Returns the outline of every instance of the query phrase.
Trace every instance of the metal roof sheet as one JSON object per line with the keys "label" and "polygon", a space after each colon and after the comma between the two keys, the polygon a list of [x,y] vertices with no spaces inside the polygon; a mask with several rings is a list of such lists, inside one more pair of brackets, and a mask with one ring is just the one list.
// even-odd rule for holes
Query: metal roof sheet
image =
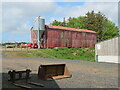
{"label": "metal roof sheet", "polygon": [[48,27],[46,28],[57,29],[65,30],[74,31],[83,32],[96,33],[95,31],[82,29],[71,28],[67,27],[60,26],[48,25],[44,25]]}

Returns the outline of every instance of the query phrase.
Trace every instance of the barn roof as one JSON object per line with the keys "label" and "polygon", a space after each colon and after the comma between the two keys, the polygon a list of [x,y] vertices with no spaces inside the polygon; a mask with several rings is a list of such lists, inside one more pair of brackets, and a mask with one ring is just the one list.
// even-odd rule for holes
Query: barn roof
{"label": "barn roof", "polygon": [[57,26],[49,25],[45,25],[48,27],[46,28],[57,29],[65,30],[74,31],[83,32],[96,33],[95,31],[82,29],[71,28],[67,27]]}

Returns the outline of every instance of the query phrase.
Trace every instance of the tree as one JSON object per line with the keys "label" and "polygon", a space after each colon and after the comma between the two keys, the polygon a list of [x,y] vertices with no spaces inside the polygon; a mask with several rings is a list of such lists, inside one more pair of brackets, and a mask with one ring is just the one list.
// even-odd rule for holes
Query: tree
{"label": "tree", "polygon": [[114,26],[116,25],[112,23],[112,22],[107,19],[105,19],[103,23],[104,23],[103,26],[101,36],[101,41],[104,40],[112,38],[116,36],[119,36],[119,30],[117,26]]}
{"label": "tree", "polygon": [[61,26],[62,24],[62,22],[55,20],[50,24],[52,25]]}
{"label": "tree", "polygon": [[73,18],[69,17],[68,19],[68,23],[65,25],[68,27],[74,28],[78,28],[85,29],[85,17],[83,16],[79,16],[78,18],[74,18],[73,16]]}
{"label": "tree", "polygon": [[62,22],[56,20],[51,23],[53,25],[62,26],[74,28],[85,29],[92,30],[96,32],[97,32],[97,41],[101,41],[112,38],[119,35],[118,32],[119,31],[117,26],[105,17],[105,15],[104,15],[100,12],[96,13],[93,11],[89,12],[88,13],[87,11],[86,16],[80,16],[76,18],[74,17],[70,17],[66,20],[68,21],[65,21],[65,17]]}
{"label": "tree", "polygon": [[97,41],[100,41],[112,38],[116,36],[118,36],[118,28],[114,25],[116,24],[114,24],[109,20],[102,14],[100,12],[96,13],[95,14],[93,10],[92,12],[88,12],[86,15],[85,20],[86,22],[85,27],[90,30],[96,31],[98,33],[97,36]]}
{"label": "tree", "polygon": [[62,26],[66,26],[65,16],[63,19],[63,22],[62,22],[55,20],[51,23],[50,22],[51,25]]}

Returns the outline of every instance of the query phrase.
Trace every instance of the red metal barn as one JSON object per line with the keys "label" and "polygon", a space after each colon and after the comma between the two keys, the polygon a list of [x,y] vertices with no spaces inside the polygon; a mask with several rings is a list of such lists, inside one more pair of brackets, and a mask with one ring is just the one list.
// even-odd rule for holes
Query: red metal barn
{"label": "red metal barn", "polygon": [[[41,46],[40,44],[41,48],[47,48],[62,47],[94,47],[96,42],[96,33],[95,31],[80,29],[71,28],[67,27],[57,26],[49,25],[45,25],[45,30],[43,34],[42,35]],[[37,30],[32,30],[31,28],[31,39],[32,43],[37,43]]]}

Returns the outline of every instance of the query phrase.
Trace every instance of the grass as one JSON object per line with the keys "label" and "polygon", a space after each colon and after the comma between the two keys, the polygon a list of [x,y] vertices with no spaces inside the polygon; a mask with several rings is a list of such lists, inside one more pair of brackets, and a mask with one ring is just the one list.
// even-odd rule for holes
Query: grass
{"label": "grass", "polygon": [[38,49],[32,50],[34,49],[16,51],[3,51],[3,54],[8,57],[31,57],[46,58],[61,59],[65,59],[80,60],[95,61],[95,50],[94,52],[95,48],[94,47],[86,48],[77,48],[79,47],[74,48],[60,47],[59,48],[47,49]]}

